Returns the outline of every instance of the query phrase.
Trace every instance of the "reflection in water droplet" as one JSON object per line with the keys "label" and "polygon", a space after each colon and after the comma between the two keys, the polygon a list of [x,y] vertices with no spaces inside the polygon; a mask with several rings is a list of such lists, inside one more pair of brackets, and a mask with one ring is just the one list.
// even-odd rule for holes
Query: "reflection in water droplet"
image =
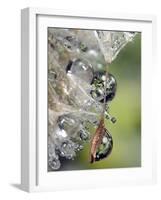
{"label": "reflection in water droplet", "polygon": [[89,139],[90,135],[90,134],[86,129],[82,129],[79,131],[79,135],[82,141],[83,139],[85,141]]}
{"label": "reflection in water droplet", "polygon": [[70,68],[70,73],[74,74],[74,75],[88,83],[91,83],[93,79],[94,73],[93,69],[91,64],[90,64],[85,60],[78,59],[76,60],[72,63],[72,64]]}
{"label": "reflection in water droplet", "polygon": [[107,130],[106,128],[105,130],[105,134],[102,140],[102,142],[96,154],[96,158],[95,161],[99,161],[103,159],[108,157],[110,154],[112,150],[113,146],[113,141],[112,137],[108,131]]}
{"label": "reflection in water droplet", "polygon": [[60,156],[65,157],[68,159],[73,159],[71,158],[75,157],[76,154],[74,150],[74,143],[72,141],[68,140],[66,140],[66,141],[62,143],[59,149],[60,153]]}
{"label": "reflection in water droplet", "polygon": [[52,158],[54,159],[49,159],[49,167],[53,170],[58,170],[60,168],[61,164],[59,160],[60,159]]}
{"label": "reflection in water droplet", "polygon": [[66,131],[67,133],[71,135],[75,133],[75,131],[79,126],[79,121],[76,117],[75,119],[72,115],[63,115],[59,117],[57,121],[59,128]]}
{"label": "reflection in water droplet", "polygon": [[112,123],[116,123],[116,121],[117,121],[115,117],[112,117],[111,119]]}
{"label": "reflection in water droplet", "polygon": [[[122,44],[125,44],[129,39],[134,37],[135,33],[122,32],[82,30],[49,28],[48,35],[48,80],[50,84],[48,88],[49,94],[48,102],[49,112],[49,124],[48,132],[50,137],[49,142],[48,154],[49,168],[55,170],[59,169],[60,165],[59,159],[62,160],[75,158],[77,152],[83,148],[84,143],[90,141],[91,133],[92,133],[91,129],[97,127],[99,123],[98,117],[103,109],[103,101],[105,92],[104,89],[106,79],[105,74],[105,68],[106,64],[111,62],[117,55],[119,51],[123,48]],[[106,158],[111,152],[113,145],[113,141],[111,136],[106,129],[106,133],[102,140],[102,143],[96,154],[96,161]],[[115,78],[110,74],[109,74],[107,86],[107,91],[106,102],[112,101],[115,95],[117,86]],[[110,116],[108,110],[106,110],[105,117],[115,124],[116,119]],[[89,123],[89,131],[86,127],[86,123]]]}
{"label": "reflection in water droplet", "polygon": [[[105,80],[105,76],[103,72],[98,72],[100,73],[96,73],[92,83],[93,84],[93,88],[91,92],[92,97],[96,100],[101,102],[102,104],[104,101],[104,92]],[[113,75],[109,73],[108,76],[107,83],[106,94],[107,92],[106,98],[106,102],[111,101],[115,96],[116,91],[117,87],[116,79],[115,79]]]}

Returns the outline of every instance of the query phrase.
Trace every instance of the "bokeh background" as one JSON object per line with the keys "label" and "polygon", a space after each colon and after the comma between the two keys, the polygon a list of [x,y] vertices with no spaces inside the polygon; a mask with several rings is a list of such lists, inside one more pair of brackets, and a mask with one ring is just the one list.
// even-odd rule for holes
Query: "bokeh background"
{"label": "bokeh background", "polygon": [[[105,159],[90,165],[89,161],[90,143],[86,143],[83,150],[79,152],[74,160],[62,160],[62,166],[59,170],[70,170],[93,169],[118,168],[141,167],[141,33],[138,33],[135,37],[133,41],[127,44],[121,51],[117,57],[110,66],[109,70],[115,77],[117,81],[117,91],[116,96],[110,104],[110,115],[117,117],[117,121],[114,125],[110,121],[106,121],[106,127],[110,132],[113,138],[114,143],[112,152],[110,156],[106,159]],[[94,134],[94,129],[89,130]]]}

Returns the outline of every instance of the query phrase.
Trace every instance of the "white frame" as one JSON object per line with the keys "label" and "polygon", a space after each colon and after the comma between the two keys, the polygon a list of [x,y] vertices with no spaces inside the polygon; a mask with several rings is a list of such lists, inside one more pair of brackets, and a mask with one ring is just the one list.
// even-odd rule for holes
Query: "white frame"
{"label": "white frame", "polygon": [[[53,27],[59,22],[59,18],[64,19],[67,27],[74,26],[75,20],[79,21],[79,27],[82,28],[81,20],[85,19],[88,21],[92,20],[102,22],[103,27],[107,20],[121,21],[128,23],[126,30],[130,29],[130,23],[149,23],[152,25],[146,29],[150,31],[149,36],[147,33],[147,38],[150,39],[150,44],[151,50],[146,50],[144,56],[149,56],[149,61],[142,64],[147,66],[147,68],[151,65],[155,66],[154,61],[155,61],[156,31],[156,20],[154,16],[145,16],[131,15],[99,13],[91,13],[75,11],[65,11],[37,8],[27,8],[22,10],[21,30],[22,34],[21,41],[22,48],[21,63],[22,67],[21,74],[21,81],[22,85],[21,90],[21,132],[22,136],[21,143],[21,188],[27,191],[49,191],[69,188],[67,189],[80,188],[95,187],[111,185],[116,185],[124,183],[132,184],[147,183],[154,183],[156,180],[155,149],[154,143],[155,135],[152,141],[152,157],[149,162],[146,162],[146,168],[145,169],[141,167],[142,170],[134,169],[130,169],[130,174],[128,169],[118,169],[114,171],[110,169],[100,170],[90,170],[63,172],[54,172],[54,180],[57,180],[57,184],[54,185],[50,177],[53,179],[52,174],[45,174],[41,167],[43,160],[39,159],[38,155],[39,151],[43,154],[42,149],[42,142],[45,138],[39,137],[38,131],[42,130],[46,126],[39,127],[37,120],[40,114],[45,112],[45,110],[41,110],[37,102],[38,95],[42,98],[42,91],[39,95],[38,85],[47,84],[46,79],[41,78],[43,77],[45,71],[38,70],[38,67],[42,69],[40,66],[46,62],[46,57],[39,63],[38,56],[42,54],[46,49],[41,53],[41,48],[45,46],[45,42],[39,42],[37,35],[38,29],[42,31],[39,37],[44,37],[43,32],[46,27],[54,21],[50,20],[46,20],[40,19],[38,24],[37,16],[43,16],[56,18]],[[69,177],[74,177],[78,179],[79,183],[72,183],[72,181],[61,183],[59,179],[66,179]],[[145,83],[150,75],[144,68],[144,74],[145,72],[143,87],[144,85],[144,89],[150,85],[145,86]],[[148,122],[154,123],[152,118],[146,120],[147,129],[144,128],[144,133],[148,128],[150,133],[151,128]],[[152,105],[150,99],[145,106],[144,112],[145,114],[147,106]],[[105,182],[105,178],[108,173],[109,183]],[[85,184],[82,176],[88,176]],[[145,141],[145,145],[146,147],[149,143]],[[99,183],[95,183],[96,178]],[[140,30],[139,27],[135,30]],[[38,50],[37,46],[40,43]],[[146,92],[144,96],[148,95]],[[150,167],[147,167],[150,163]],[[129,175],[133,173],[133,176]],[[100,184],[101,181],[104,184]]]}

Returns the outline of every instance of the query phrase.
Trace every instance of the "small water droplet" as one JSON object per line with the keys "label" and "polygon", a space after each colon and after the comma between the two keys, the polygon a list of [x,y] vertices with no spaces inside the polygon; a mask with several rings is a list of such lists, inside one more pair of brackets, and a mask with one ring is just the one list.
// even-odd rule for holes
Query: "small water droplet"
{"label": "small water droplet", "polygon": [[56,72],[52,69],[50,71],[49,69],[48,75],[48,79],[50,82],[54,82],[57,77],[57,76]]}
{"label": "small water droplet", "polygon": [[49,161],[49,167],[53,170],[58,170],[60,168],[61,164],[59,160],[59,159],[54,158],[50,160]]}
{"label": "small water droplet", "polygon": [[85,140],[85,141],[89,139],[89,132],[87,130],[83,129],[82,128],[79,132],[79,137],[80,135],[81,140]]}
{"label": "small water droplet", "polygon": [[112,123],[116,123],[116,121],[117,121],[115,117],[112,117],[111,120]]}
{"label": "small water droplet", "polygon": [[59,149],[60,153],[60,156],[65,157],[68,159],[73,159],[71,158],[75,157],[76,153],[75,152],[74,143],[70,140],[65,140],[67,141],[63,142]]}

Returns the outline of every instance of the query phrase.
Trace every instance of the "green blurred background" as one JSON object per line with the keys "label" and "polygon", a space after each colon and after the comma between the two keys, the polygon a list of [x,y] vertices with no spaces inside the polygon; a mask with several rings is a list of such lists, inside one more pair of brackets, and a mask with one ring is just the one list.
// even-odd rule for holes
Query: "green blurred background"
{"label": "green blurred background", "polygon": [[[141,167],[141,33],[138,33],[135,37],[133,41],[127,44],[121,51],[117,57],[114,61],[110,66],[109,72],[113,74],[117,81],[117,91],[116,96],[110,104],[110,115],[117,117],[117,121],[114,125],[110,121],[106,121],[106,127],[110,132],[113,138],[113,149],[111,154],[108,158],[90,165],[89,161],[90,143],[85,143],[83,151],[79,152],[74,160],[62,160],[62,166],[60,170],[70,170],[93,169],[116,168]],[[94,130],[91,131],[94,133]]]}

